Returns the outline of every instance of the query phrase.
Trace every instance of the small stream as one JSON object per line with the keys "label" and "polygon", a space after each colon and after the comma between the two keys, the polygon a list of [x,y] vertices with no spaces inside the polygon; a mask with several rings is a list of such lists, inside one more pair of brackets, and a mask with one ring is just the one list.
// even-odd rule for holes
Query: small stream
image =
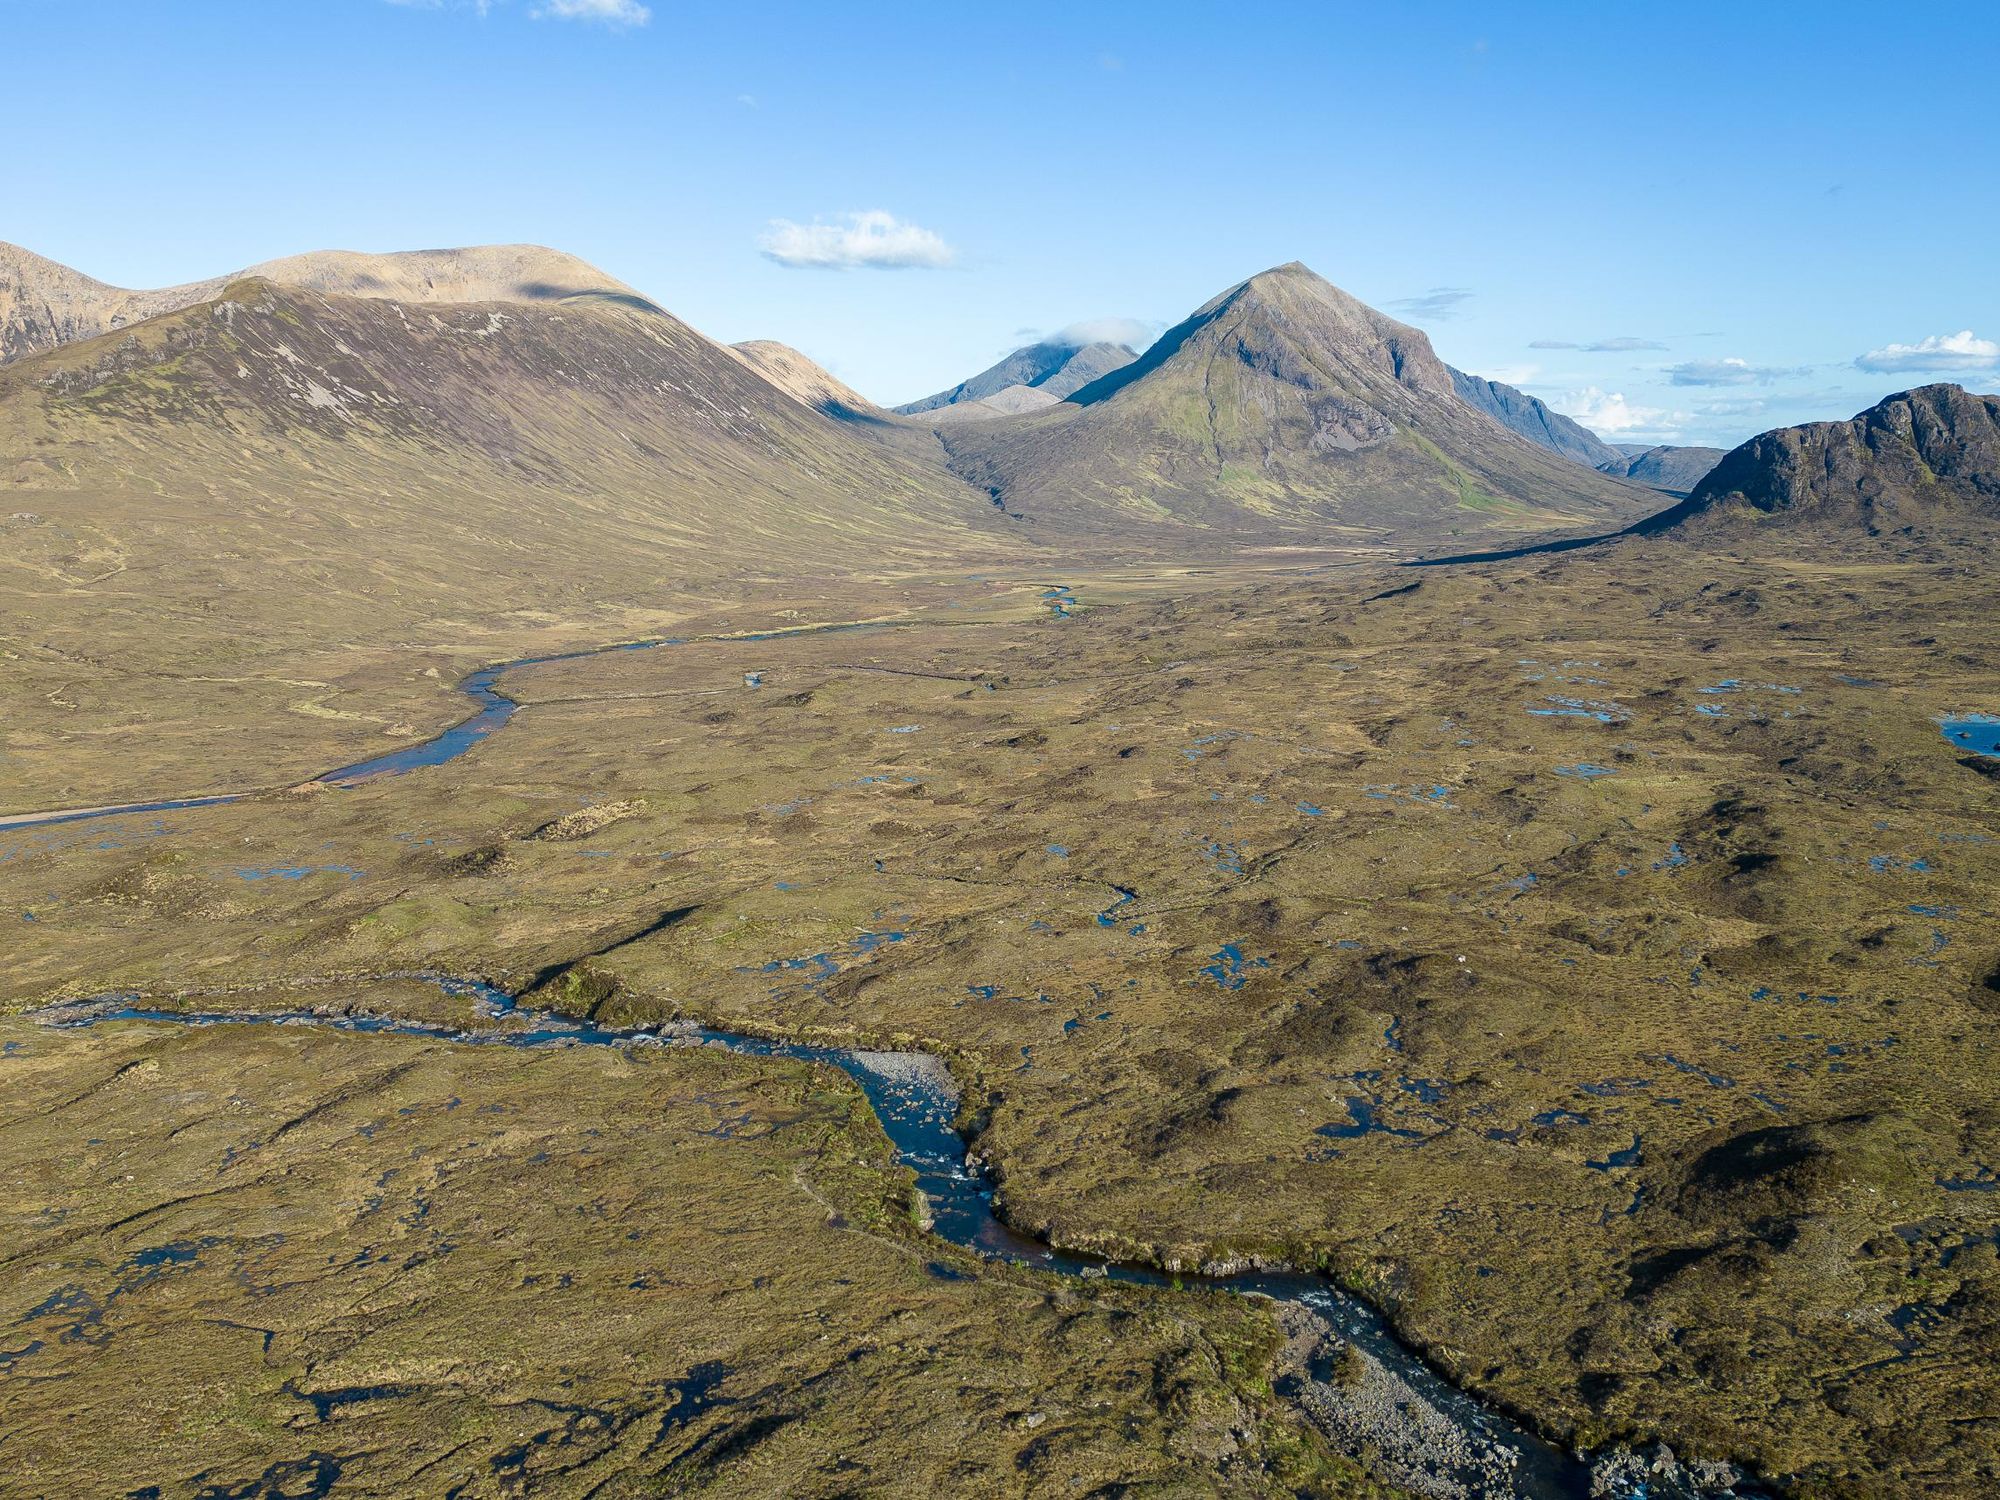
{"label": "small stream", "polygon": [[[822,1063],[840,1069],[861,1087],[902,1164],[914,1173],[936,1235],[980,1256],[1082,1279],[1106,1279],[1167,1291],[1199,1290],[1257,1296],[1304,1309],[1362,1356],[1361,1397],[1328,1436],[1373,1446],[1392,1481],[1438,1500],[1584,1500],[1593,1495],[1641,1500],[1755,1495],[1748,1487],[1698,1487],[1655,1472],[1609,1482],[1601,1464],[1593,1491],[1593,1466],[1551,1447],[1439,1375],[1397,1339],[1381,1316],[1323,1275],[1258,1269],[1231,1275],[1178,1274],[1051,1248],[1010,1228],[994,1212],[992,1187],[955,1129],[958,1092],[943,1061],[929,1054],[868,1051],[780,1041],[685,1023],[618,1029],[519,1005],[515,998],[486,984],[428,973],[398,973],[380,978],[429,982],[448,995],[470,998],[494,1026],[481,1030],[373,1015],[327,1015],[312,1011],[161,1010],[130,994],[48,1007],[32,1018],[65,1030],[124,1020],[201,1027],[221,1025],[312,1026],[348,1032],[516,1048],[702,1046],[748,1056]],[[1340,1405],[1342,1387],[1307,1378],[1285,1391],[1318,1419],[1329,1401]]]}
{"label": "small stream", "polygon": [[[380,777],[448,763],[467,754],[504,726],[522,705],[498,689],[499,678],[517,670],[620,653],[699,643],[757,642],[799,635],[893,628],[890,621],[859,621],[801,626],[727,636],[649,638],[574,651],[508,660],[473,672],[456,684],[456,690],[472,700],[475,714],[428,739],[309,778],[309,784],[349,787]],[[253,794],[245,792],[0,816],[0,832],[120,815],[171,811],[235,803]]]}
{"label": "small stream", "polygon": [[[1326,1277],[1309,1273],[1253,1270],[1231,1275],[1176,1274],[1053,1248],[1010,1229],[994,1212],[992,1186],[955,1130],[958,1094],[943,1061],[929,1055],[812,1046],[678,1023],[656,1027],[607,1028],[549,1011],[527,1010],[499,989],[447,975],[400,973],[378,978],[428,981],[450,995],[470,998],[494,1026],[476,1030],[376,1015],[331,1016],[312,1011],[186,1011],[151,1008],[132,995],[44,1009],[36,1018],[60,1028],[132,1020],[185,1025],[308,1025],[356,1033],[410,1036],[465,1044],[519,1047],[604,1046],[709,1046],[744,1055],[829,1064],[860,1085],[902,1163],[915,1173],[937,1236],[979,1255],[1082,1279],[1107,1279],[1168,1291],[1202,1290],[1263,1297],[1299,1312],[1359,1353],[1363,1372],[1354,1390],[1334,1379],[1317,1354],[1306,1371],[1280,1386],[1340,1447],[1371,1450],[1380,1477],[1432,1500],[1714,1500],[1764,1494],[1716,1466],[1703,1477],[1620,1450],[1584,1461],[1557,1450],[1442,1377],[1397,1339],[1381,1316]],[[508,661],[474,671],[457,685],[476,707],[473,715],[430,739],[324,773],[316,782],[343,788],[459,759],[497,732],[522,706],[498,688],[505,673],[546,664],[694,642],[668,637]],[[131,813],[159,812],[237,802],[246,794],[224,794],[0,818],[0,831]],[[802,634],[893,628],[893,622],[863,621],[700,638],[709,643],[762,641]],[[1055,618],[1068,618],[1074,597],[1061,585],[1045,591],[1041,599]],[[1117,899],[1096,921],[1110,927],[1138,893],[1114,887]],[[1593,539],[1528,550],[1566,550]]]}

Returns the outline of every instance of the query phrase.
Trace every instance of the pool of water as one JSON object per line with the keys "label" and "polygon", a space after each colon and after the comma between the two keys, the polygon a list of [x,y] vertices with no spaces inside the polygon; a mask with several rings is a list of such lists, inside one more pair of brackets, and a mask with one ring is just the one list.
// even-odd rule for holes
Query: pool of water
{"label": "pool of water", "polygon": [[2000,757],[2000,715],[1980,713],[1942,718],[1939,722],[1944,737],[1956,748],[1982,757]]}

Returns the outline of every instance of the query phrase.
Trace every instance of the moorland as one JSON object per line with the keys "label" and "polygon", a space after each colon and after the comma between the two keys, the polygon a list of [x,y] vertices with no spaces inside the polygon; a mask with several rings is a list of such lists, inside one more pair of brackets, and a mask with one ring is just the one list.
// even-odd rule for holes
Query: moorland
{"label": "moorland", "polygon": [[[48,337],[0,367],[0,464],[10,476],[1,873],[8,1250],[0,1262],[0,1463],[50,1494],[113,1475],[121,1493],[1540,1494],[1540,1478],[1481,1469],[1383,1396],[1384,1361],[1311,1310],[1203,1289],[1203,1273],[1312,1269],[1383,1314],[1415,1359],[1584,1461],[1564,1482],[1610,1494],[1981,1495],[2000,1473],[1996,1399],[2000,790],[1992,578],[1997,403],[1940,386],[1736,450],[1686,497],[1648,489],[1502,426],[1423,340],[1294,265],[1227,291],[1150,349],[1050,399],[958,417],[880,412],[802,359],[716,345],[606,278],[528,295],[514,254],[467,300],[237,278],[94,336]],[[853,1078],[823,1063],[649,1044],[682,1025],[943,1061],[970,1163],[1020,1236],[1164,1275],[1166,1286],[1011,1265],[950,1242]],[[620,1045],[480,1046],[504,1021],[434,975],[617,1032]],[[432,740],[470,712],[459,682],[481,667],[513,712],[446,760],[315,779]],[[285,1025],[176,1024],[175,1016],[283,1014]],[[49,817],[225,793],[219,805]]]}

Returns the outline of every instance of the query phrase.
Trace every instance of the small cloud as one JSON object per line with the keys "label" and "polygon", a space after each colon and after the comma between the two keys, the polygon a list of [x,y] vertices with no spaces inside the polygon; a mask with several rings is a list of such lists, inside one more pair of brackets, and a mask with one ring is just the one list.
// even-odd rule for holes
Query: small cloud
{"label": "small cloud", "polygon": [[1751,395],[1713,398],[1699,403],[1695,409],[1704,416],[1756,416],[1768,411],[1796,411],[1804,408],[1853,409],[1872,399],[1835,387],[1815,389],[1791,389]]}
{"label": "small cloud", "polygon": [[901,221],[885,211],[875,210],[815,220],[809,225],[777,218],[758,242],[762,253],[774,262],[791,268],[838,269],[872,268],[876,269],[943,268],[955,260],[955,251],[936,232]]}
{"label": "small cloud", "polygon": [[652,16],[649,7],[634,0],[545,0],[544,4],[531,13],[538,19],[555,19],[593,21],[617,27],[640,26],[647,24]]}
{"label": "small cloud", "polygon": [[1134,319],[1111,317],[1075,322],[1039,341],[1060,347],[1077,348],[1099,342],[1123,345],[1136,351],[1144,349],[1158,334],[1162,325]]}
{"label": "small cloud", "polygon": [[1439,287],[1418,296],[1395,300],[1386,304],[1393,310],[1419,317],[1446,319],[1456,316],[1460,306],[1474,295],[1470,289]]}
{"label": "small cloud", "polygon": [[1486,372],[1484,378],[1519,388],[1534,382],[1542,369],[1538,364],[1524,364],[1493,367]]}
{"label": "small cloud", "polygon": [[1772,407],[1772,399],[1760,397],[1705,402],[1697,405],[1696,410],[1701,416],[1715,418],[1751,418],[1764,416]]}
{"label": "small cloud", "polygon": [[1876,373],[1978,371],[2000,366],[2000,343],[1976,337],[1969,328],[1954,334],[1929,336],[1914,344],[1892,343],[1859,356],[1853,363],[1860,370]]}
{"label": "small cloud", "polygon": [[741,93],[735,96],[735,102],[742,106],[749,108],[756,108],[760,104],[755,94]]}
{"label": "small cloud", "polygon": [[1598,353],[1616,353],[1665,350],[1668,346],[1658,341],[1628,336],[1621,336],[1586,342],[1535,340],[1530,343],[1529,348],[1540,350],[1565,350]]}
{"label": "small cloud", "polygon": [[1569,392],[1550,402],[1551,407],[1606,438],[1624,434],[1672,436],[1681,414],[1631,404],[1622,393],[1604,391],[1596,386]]}
{"label": "small cloud", "polygon": [[1125,64],[1122,58],[1114,54],[1104,53],[1098,59],[1099,65],[1102,70],[1110,72],[1119,72],[1124,70]]}
{"label": "small cloud", "polygon": [[1673,385],[1695,387],[1719,387],[1769,384],[1776,381],[1797,378],[1811,373],[1808,369],[1760,366],[1732,357],[1718,360],[1698,360],[1667,367],[1666,371]]}

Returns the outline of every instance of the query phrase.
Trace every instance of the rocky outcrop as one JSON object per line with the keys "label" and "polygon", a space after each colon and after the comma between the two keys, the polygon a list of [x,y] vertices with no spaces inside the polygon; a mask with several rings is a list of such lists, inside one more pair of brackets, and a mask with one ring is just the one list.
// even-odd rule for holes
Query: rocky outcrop
{"label": "rocky outcrop", "polygon": [[1937,384],[1893,395],[1848,421],[1818,423],[1767,431],[1724,456],[1685,502],[1646,527],[1654,531],[1704,518],[1746,513],[1887,531],[1973,516],[2000,520],[2000,397],[1972,395],[1957,385]]}

